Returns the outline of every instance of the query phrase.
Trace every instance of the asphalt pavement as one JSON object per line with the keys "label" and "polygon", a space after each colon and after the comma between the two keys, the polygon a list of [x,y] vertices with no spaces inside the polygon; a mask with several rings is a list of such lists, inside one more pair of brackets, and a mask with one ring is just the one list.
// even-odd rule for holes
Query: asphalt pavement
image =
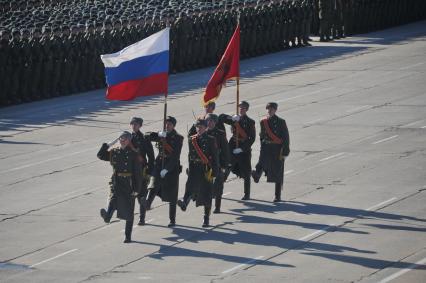
{"label": "asphalt pavement", "polygon": [[[241,61],[240,98],[250,103],[249,116],[258,122],[266,114],[265,105],[272,100],[278,103],[278,115],[286,119],[290,131],[291,153],[285,163],[284,202],[273,204],[274,186],[262,178],[258,184],[252,183],[252,200],[243,202],[243,181],[232,176],[225,186],[221,214],[212,214],[210,228],[201,228],[203,210],[191,203],[186,213],[178,210],[176,228],[168,228],[168,204],[155,199],[152,210],[147,212],[147,226],[135,226],[131,244],[124,244],[124,222],[116,219],[106,225],[99,216],[99,209],[106,206],[111,165],[97,159],[96,154],[102,143],[115,139],[121,131],[128,130],[131,117],[139,116],[144,118],[143,131],[160,131],[162,126],[163,96],[149,97],[127,102],[107,101],[102,90],[4,108],[0,109],[0,264],[0,282],[320,282],[426,282],[426,21],[324,43],[313,41],[312,46],[285,51]],[[170,76],[169,84],[168,114],[177,117],[177,131],[184,135],[201,112],[201,94],[214,68],[207,68]],[[218,100],[216,113],[235,113],[236,83],[229,83]],[[185,139],[180,161],[186,169],[188,145]],[[253,148],[252,166],[256,164],[259,153],[258,136]],[[186,173],[181,173],[179,195],[183,196]]]}

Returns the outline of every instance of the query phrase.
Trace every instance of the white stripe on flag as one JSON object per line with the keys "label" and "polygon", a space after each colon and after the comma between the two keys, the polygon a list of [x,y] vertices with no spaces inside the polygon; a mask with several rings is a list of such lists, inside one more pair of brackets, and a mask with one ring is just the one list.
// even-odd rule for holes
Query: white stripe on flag
{"label": "white stripe on flag", "polygon": [[169,49],[169,38],[170,28],[166,28],[150,36],[127,47],[122,50],[115,53],[109,54],[101,55],[101,58],[106,68],[111,67],[117,67],[122,63],[128,61],[144,56],[147,56],[170,50]]}

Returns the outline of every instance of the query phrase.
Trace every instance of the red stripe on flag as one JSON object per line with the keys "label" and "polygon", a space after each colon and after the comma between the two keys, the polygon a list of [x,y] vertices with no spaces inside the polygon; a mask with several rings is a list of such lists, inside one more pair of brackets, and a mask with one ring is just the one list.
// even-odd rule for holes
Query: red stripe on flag
{"label": "red stripe on flag", "polygon": [[167,93],[168,89],[168,73],[160,73],[143,79],[127,81],[107,88],[106,98],[110,100],[131,100],[137,97],[142,96],[147,96]]}

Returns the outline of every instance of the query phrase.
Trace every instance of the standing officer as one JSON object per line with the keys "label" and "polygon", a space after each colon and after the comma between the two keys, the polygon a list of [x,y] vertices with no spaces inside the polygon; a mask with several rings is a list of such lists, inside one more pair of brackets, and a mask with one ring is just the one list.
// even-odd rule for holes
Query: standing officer
{"label": "standing officer", "polygon": [[142,184],[140,192],[138,196],[138,200],[140,207],[140,217],[138,225],[145,225],[146,205],[146,200],[148,191],[147,186],[151,175],[154,168],[154,154],[153,147],[150,141],[146,138],[140,130],[143,124],[143,119],[138,117],[133,117],[130,122],[130,125],[132,129],[132,136],[131,145],[135,148],[133,148],[138,154],[138,160],[141,164],[142,169],[140,173],[142,181]]}
{"label": "standing officer", "polygon": [[[239,109],[240,115],[229,116],[227,115],[221,115],[221,119],[223,119],[225,123],[231,125],[232,134],[233,134],[229,141],[229,149],[231,153],[231,171],[235,174],[239,177],[244,179],[244,195],[242,200],[250,200],[250,188],[251,182],[250,178],[252,169],[251,164],[251,147],[255,140],[256,133],[255,130],[255,121],[247,116],[247,112],[249,108],[249,103],[243,100],[239,105]],[[230,175],[230,171],[226,171],[225,180]]]}
{"label": "standing officer", "polygon": [[284,178],[284,164],[285,158],[290,154],[289,143],[289,132],[285,120],[275,115],[277,108],[277,103],[271,102],[266,105],[268,113],[267,117],[261,120],[261,130],[260,135],[261,147],[259,160],[256,166],[256,170],[252,172],[252,177],[257,184],[264,171],[267,178],[267,182],[271,182],[275,183],[275,197],[274,202],[281,202],[281,194]]}
{"label": "standing officer", "polygon": [[126,131],[119,136],[120,147],[118,148],[108,149],[115,141],[110,144],[104,143],[97,155],[98,158],[104,161],[109,161],[113,168],[113,173],[110,184],[111,186],[110,198],[107,210],[101,208],[100,213],[105,222],[109,223],[114,211],[117,210],[117,217],[126,221],[125,230],[125,238],[124,243],[128,243],[131,242],[131,236],[133,225],[135,196],[138,195],[141,185],[141,170],[140,163],[137,158],[137,153],[130,148],[132,134]]}
{"label": "standing officer", "polygon": [[226,133],[222,130],[216,127],[216,125],[218,122],[218,116],[214,114],[207,114],[206,119],[208,128],[207,130],[208,134],[216,139],[216,143],[218,152],[219,160],[219,169],[217,177],[215,180],[214,187],[215,207],[214,213],[220,213],[221,203],[223,193],[224,183],[225,179],[224,178],[226,170],[229,168],[230,160],[230,156],[227,139],[226,138]]}
{"label": "standing officer", "polygon": [[191,199],[196,201],[196,206],[204,206],[204,219],[202,227],[208,227],[212,201],[212,196],[215,179],[218,173],[219,167],[217,148],[215,143],[215,139],[207,134],[207,123],[205,119],[197,119],[196,126],[197,133],[189,138],[189,150],[188,157],[189,161],[188,176],[183,200],[179,200],[178,204],[182,211],[185,211]]}
{"label": "standing officer", "polygon": [[174,130],[177,122],[174,117],[168,116],[166,120],[166,132],[162,131],[157,133],[150,133],[147,137],[152,142],[156,142],[156,146],[158,149],[158,154],[155,161],[155,166],[153,172],[153,186],[149,192],[147,203],[147,209],[150,209],[152,202],[157,194],[162,200],[162,201],[169,202],[169,216],[170,222],[167,227],[174,227],[176,223],[176,209],[178,196],[179,182],[179,174],[181,173],[180,156],[183,143],[183,137]]}
{"label": "standing officer", "polygon": [[331,31],[331,27],[330,23],[331,17],[331,11],[332,7],[331,4],[331,0],[319,0],[318,4],[319,10],[320,27],[319,30],[320,37],[320,41],[330,41]]}

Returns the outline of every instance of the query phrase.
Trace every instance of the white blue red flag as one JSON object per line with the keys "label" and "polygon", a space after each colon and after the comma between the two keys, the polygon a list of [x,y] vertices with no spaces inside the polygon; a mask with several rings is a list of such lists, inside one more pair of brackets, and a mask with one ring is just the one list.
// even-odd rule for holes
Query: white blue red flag
{"label": "white blue red flag", "polygon": [[146,96],[158,94],[166,94],[168,90],[169,51],[169,38],[170,28],[166,28],[138,42],[131,45],[116,53],[101,55],[101,59],[105,67],[105,73],[107,85],[108,86],[106,95],[107,99],[114,100],[131,100],[140,96]]}

